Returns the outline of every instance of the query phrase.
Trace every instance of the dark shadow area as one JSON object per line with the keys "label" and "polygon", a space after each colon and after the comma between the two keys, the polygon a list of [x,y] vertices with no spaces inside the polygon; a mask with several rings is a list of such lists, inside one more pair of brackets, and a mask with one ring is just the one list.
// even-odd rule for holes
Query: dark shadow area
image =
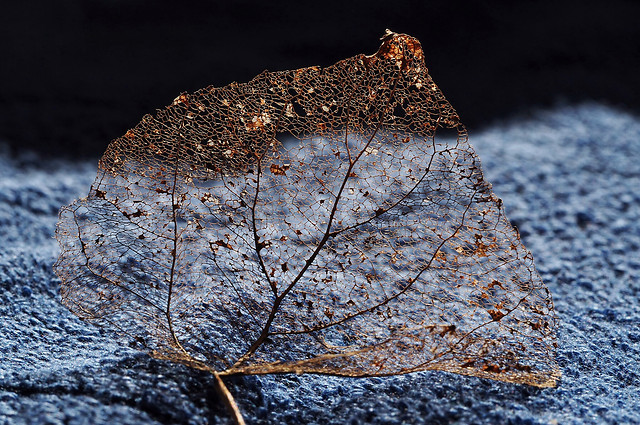
{"label": "dark shadow area", "polygon": [[385,28],[415,36],[422,42],[431,74],[469,128],[480,127],[514,112],[563,101],[595,100],[639,111],[640,30],[636,20],[640,13],[639,2],[616,0],[606,2],[586,1],[403,1],[252,2],[245,0],[230,2],[192,1],[187,4],[167,1],[146,2],[142,1],[73,0],[62,3],[40,1],[10,3],[0,16],[0,137],[10,143],[13,150],[33,149],[50,155],[98,157],[109,142],[137,123],[143,115],[169,104],[181,91],[192,92],[207,85],[222,86],[234,81],[245,82],[265,69],[276,70],[316,65],[325,66],[358,53],[374,54]]}

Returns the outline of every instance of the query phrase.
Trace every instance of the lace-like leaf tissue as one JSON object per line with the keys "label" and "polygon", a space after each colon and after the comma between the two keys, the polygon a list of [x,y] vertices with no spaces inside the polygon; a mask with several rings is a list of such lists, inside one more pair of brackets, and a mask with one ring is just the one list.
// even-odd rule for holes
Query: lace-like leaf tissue
{"label": "lace-like leaf tissue", "polygon": [[314,373],[350,376],[383,376],[426,370],[439,370],[542,387],[555,386],[560,374],[555,359],[556,320],[551,295],[536,272],[531,255],[505,216],[504,210],[482,173],[479,160],[456,113],[427,72],[420,43],[410,36],[388,32],[378,52],[370,56],[358,55],[330,66],[262,73],[247,83],[207,88],[177,97],[170,106],[144,117],[138,125],[109,145],[88,196],[62,208],[56,235],[63,250],[54,268],[62,281],[62,303],[83,319],[115,328],[135,340],[154,357],[178,362],[222,376],[234,374]]}

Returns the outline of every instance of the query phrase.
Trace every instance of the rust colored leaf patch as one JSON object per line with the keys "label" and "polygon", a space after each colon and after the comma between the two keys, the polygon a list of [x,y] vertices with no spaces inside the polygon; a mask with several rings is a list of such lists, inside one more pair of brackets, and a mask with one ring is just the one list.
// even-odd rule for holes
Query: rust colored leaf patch
{"label": "rust colored leaf patch", "polygon": [[501,201],[492,191],[459,117],[428,74],[420,42],[408,35],[387,33],[377,54],[353,56],[326,68],[312,67],[289,71],[264,72],[247,83],[181,94],[171,105],[149,116],[107,147],[89,196],[62,208],[56,235],[62,250],[54,269],[61,279],[62,303],[83,319],[114,328],[136,340],[153,356],[213,372],[225,392],[221,377],[234,374],[313,373],[353,376],[383,376],[427,370],[439,370],[541,387],[555,386],[560,374],[555,359],[556,318],[551,297],[535,269],[532,257],[507,219]]}

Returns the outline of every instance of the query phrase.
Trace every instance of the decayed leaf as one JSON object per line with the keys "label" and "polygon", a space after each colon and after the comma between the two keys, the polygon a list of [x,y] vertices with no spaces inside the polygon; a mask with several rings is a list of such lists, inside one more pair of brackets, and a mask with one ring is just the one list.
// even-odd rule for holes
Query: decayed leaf
{"label": "decayed leaf", "polygon": [[[554,386],[560,375],[555,359],[555,317],[551,296],[535,269],[532,257],[505,216],[501,201],[492,192],[458,115],[427,73],[420,43],[415,38],[388,32],[377,54],[355,56],[328,67],[263,73],[246,83],[182,94],[168,107],[144,118],[137,126],[110,144],[99,164],[98,176],[87,197],[61,209],[57,237],[63,249],[55,268],[62,281],[62,300],[78,317],[114,327],[134,338],[155,357],[179,362],[220,375],[304,372],[353,376],[382,376],[434,369],[542,387]],[[453,129],[454,137],[446,137],[446,129]]]}

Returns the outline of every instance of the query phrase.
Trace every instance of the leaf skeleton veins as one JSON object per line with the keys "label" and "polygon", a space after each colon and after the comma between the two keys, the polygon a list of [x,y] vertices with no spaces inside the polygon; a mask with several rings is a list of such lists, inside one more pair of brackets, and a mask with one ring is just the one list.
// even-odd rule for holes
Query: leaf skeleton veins
{"label": "leaf skeleton veins", "polygon": [[243,420],[222,378],[234,374],[313,373],[360,377],[438,370],[541,387],[554,387],[561,374],[555,359],[557,322],[551,296],[537,273],[531,255],[504,214],[502,201],[494,195],[457,114],[428,74],[420,42],[407,35],[387,32],[376,54],[354,56],[330,66],[262,73],[247,83],[205,88],[191,94],[183,94],[107,146],[88,196],[62,208],[56,234],[62,250],[54,269],[61,279],[62,302],[75,314],[93,323],[111,327],[128,336],[153,356],[212,372],[237,423]]}

